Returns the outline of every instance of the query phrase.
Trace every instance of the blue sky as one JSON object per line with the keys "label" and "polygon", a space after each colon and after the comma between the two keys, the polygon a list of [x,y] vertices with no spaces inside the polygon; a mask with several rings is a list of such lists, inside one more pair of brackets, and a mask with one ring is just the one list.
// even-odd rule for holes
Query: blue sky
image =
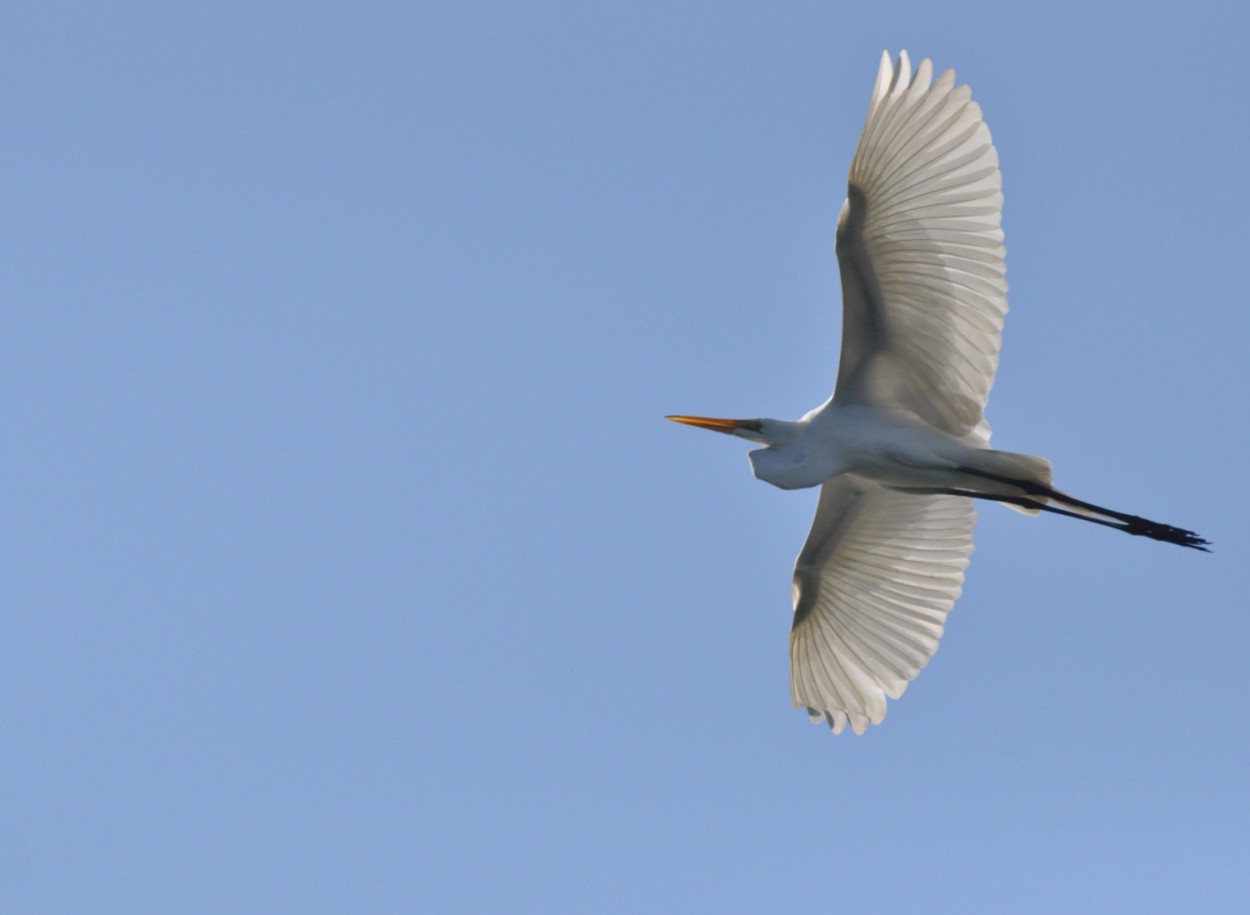
{"label": "blue sky", "polygon": [[[1241,3],[845,4],[51,3],[13,5],[3,14],[3,302],[4,468],[0,909],[28,912],[1236,911],[1250,892],[1246,565],[1247,211],[1246,9]],[[1011,309],[990,415],[998,447],[1050,456],[1060,486],[1084,498],[1197,530],[1216,544],[1209,556],[1058,519],[984,508],[966,587],[936,658],[878,729],[834,738],[788,706],[790,568],[808,527],[815,492],[783,493],[750,478],[743,444],[662,422],[664,413],[797,417],[826,398],[835,377],[840,311],[832,232],[881,50],[904,48],[971,83],[1002,155]]]}

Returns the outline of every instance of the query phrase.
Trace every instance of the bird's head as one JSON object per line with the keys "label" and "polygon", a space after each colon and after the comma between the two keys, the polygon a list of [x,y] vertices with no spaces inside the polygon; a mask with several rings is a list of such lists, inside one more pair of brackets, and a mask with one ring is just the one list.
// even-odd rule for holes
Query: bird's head
{"label": "bird's head", "polygon": [[771,419],[727,419],[674,415],[665,418],[673,421],[731,435],[762,444],[767,447],[749,452],[749,457],[754,475],[758,478],[784,489],[800,488],[819,484],[831,474],[805,460],[806,452],[802,434],[805,423]]}

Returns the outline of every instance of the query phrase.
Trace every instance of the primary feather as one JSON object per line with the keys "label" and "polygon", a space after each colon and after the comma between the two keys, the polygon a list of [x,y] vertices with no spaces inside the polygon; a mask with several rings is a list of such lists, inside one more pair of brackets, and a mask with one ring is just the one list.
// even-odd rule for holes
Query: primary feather
{"label": "primary feather", "polygon": [[866,121],[851,167],[847,200],[839,219],[836,245],[842,281],[843,333],[835,405],[862,404],[908,410],[938,429],[957,435],[972,433],[987,441],[990,431],[983,415],[996,370],[1007,301],[1001,223],[1002,194],[998,158],[980,111],[967,86],[955,86],[955,72],[948,70],[931,86],[932,65],[926,59],[912,76],[907,53],[901,53],[896,70],[884,54]]}
{"label": "primary feather", "polygon": [[814,721],[825,721],[837,734],[848,722],[857,734],[884,719],[887,697],[897,699],[937,650],[947,614],[959,596],[972,547],[972,530],[977,515],[969,499],[943,495],[917,495],[889,489],[850,474],[824,483],[812,529],[797,562],[794,577],[795,614],[790,643],[792,695],[796,707],[805,707]]}

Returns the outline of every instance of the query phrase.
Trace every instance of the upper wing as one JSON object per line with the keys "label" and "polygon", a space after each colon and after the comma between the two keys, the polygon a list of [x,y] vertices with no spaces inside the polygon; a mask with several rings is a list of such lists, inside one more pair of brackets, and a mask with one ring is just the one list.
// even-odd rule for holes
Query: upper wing
{"label": "upper wing", "polygon": [[955,86],[955,73],[949,69],[931,87],[932,63],[924,59],[913,78],[907,53],[900,54],[897,72],[884,54],[866,121],[850,170],[848,197],[839,219],[836,245],[842,282],[844,310],[841,357],[834,403],[872,405],[911,411],[938,428],[960,436],[975,430],[988,440],[989,428],[982,417],[997,366],[1003,320],[1007,309],[1004,254],[1000,224],[1002,197],[998,158],[980,111],[967,86]]}
{"label": "upper wing", "polygon": [[972,531],[976,516],[971,499],[956,496],[901,493],[849,474],[824,482],[812,528],[796,564],[793,587],[795,612],[790,644],[792,698],[796,707],[806,707],[814,722],[826,721],[836,734],[849,722],[857,734],[885,718],[886,697],[898,698],[936,651],[947,614],[959,595],[972,546]]}

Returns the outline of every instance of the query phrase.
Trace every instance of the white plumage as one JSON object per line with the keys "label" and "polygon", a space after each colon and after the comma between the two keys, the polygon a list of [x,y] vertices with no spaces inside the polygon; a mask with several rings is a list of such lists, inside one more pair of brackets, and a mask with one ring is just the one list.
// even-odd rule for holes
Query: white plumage
{"label": "white plumage", "polygon": [[[844,325],[835,405],[863,404],[909,411],[936,428],[955,435],[970,434],[988,445],[989,429],[983,415],[996,370],[1007,303],[998,158],[978,105],[949,69],[931,87],[932,63],[923,60],[913,78],[905,51],[895,69],[884,52],[867,118],[851,167],[848,196],[839,219],[837,246],[843,289]],[[848,721],[857,734],[884,719],[887,696],[896,700],[937,650],[947,614],[961,593],[976,515],[970,499],[947,495],[912,495],[843,475],[824,483],[812,530],[796,564],[794,579],[795,618],[790,649],[793,702],[840,732]]]}
{"label": "white plumage", "polygon": [[955,73],[949,69],[931,86],[932,64],[925,59],[913,77],[905,51],[895,71],[884,54],[868,114],[851,167],[848,196],[838,223],[837,246],[843,289],[844,326],[835,404],[863,404],[909,410],[936,428],[961,436],[975,430],[988,439],[983,413],[994,378],[1007,302],[1001,223],[1001,176],[990,133],[967,86],[955,86]]}
{"label": "white plumage", "polygon": [[897,699],[935,653],[971,554],[975,498],[992,499],[1031,515],[1045,510],[1199,550],[1208,542],[1189,531],[1093,505],[1053,489],[1049,462],[1043,458],[991,450],[984,412],[994,378],[1007,306],[998,159],[979,107],[950,70],[934,81],[928,59],[913,72],[905,51],[895,66],[883,55],[869,110],[851,167],[847,200],[838,219],[836,247],[844,293],[841,357],[834,396],[798,421],[671,416],[674,420],[763,443],[750,457],[755,476],[785,489],[822,486],[816,516],[795,567],[790,655],[793,703],[839,733],[848,723],[857,734],[885,718],[887,698]]}
{"label": "white plumage", "polygon": [[838,733],[848,721],[857,734],[885,718],[886,698],[897,699],[937,650],[948,613],[960,593],[972,546],[972,531],[976,516],[970,499],[947,495],[916,496],[845,474],[824,484],[813,528],[796,564],[793,584],[795,615],[790,644],[792,698],[796,707],[805,707],[814,721],[825,721]]}

